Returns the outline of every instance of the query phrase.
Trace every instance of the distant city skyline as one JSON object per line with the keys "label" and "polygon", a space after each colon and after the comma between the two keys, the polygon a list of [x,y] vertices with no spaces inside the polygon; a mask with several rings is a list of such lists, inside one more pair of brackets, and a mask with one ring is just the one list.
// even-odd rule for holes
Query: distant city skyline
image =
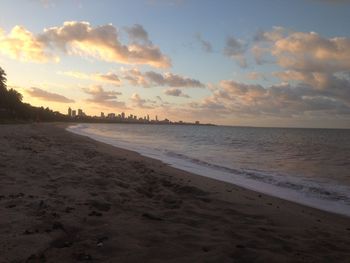
{"label": "distant city skyline", "polygon": [[[181,120],[177,121],[173,121],[167,118],[160,120],[158,119],[158,115],[155,115],[153,120],[150,118],[149,114],[144,115],[143,117],[132,114],[126,115],[125,112],[117,113],[111,112],[106,114],[103,112],[100,113],[100,116],[94,115],[95,116],[90,116],[81,109],[76,110],[69,107],[67,111],[67,116],[73,119],[80,121],[88,120],[90,121],[97,120],[95,121],[108,120],[117,122],[121,122],[128,123],[126,122],[137,123],[152,124],[156,123],[165,124],[194,124],[198,125],[201,124],[199,120],[193,121],[185,122]],[[207,123],[203,125],[211,125],[213,124]]]}
{"label": "distant city skyline", "polygon": [[65,114],[68,106],[84,110],[86,114],[100,116],[101,112],[126,112],[138,116],[147,111],[151,116],[187,121],[198,120],[203,123],[250,126],[350,128],[350,1],[304,0],[287,1],[269,0],[253,0],[249,1],[229,0],[212,1],[208,0],[116,0],[92,1],[70,0],[2,0],[0,4],[0,66],[7,72],[8,86],[22,92],[24,101],[34,105],[47,107]]}

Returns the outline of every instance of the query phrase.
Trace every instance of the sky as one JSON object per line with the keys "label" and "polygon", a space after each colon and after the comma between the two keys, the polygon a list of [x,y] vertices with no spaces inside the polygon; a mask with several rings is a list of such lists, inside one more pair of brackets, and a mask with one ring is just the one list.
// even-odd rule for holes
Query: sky
{"label": "sky", "polygon": [[1,0],[0,5],[0,66],[7,72],[8,86],[22,92],[24,101],[36,106],[48,107],[66,114],[68,107],[75,109],[82,108],[88,115],[95,115],[124,112],[142,117],[149,114],[151,118],[192,121],[225,125],[252,126],[335,128],[350,128],[350,1],[346,0],[241,0],[128,0],[100,1],[82,0]]}

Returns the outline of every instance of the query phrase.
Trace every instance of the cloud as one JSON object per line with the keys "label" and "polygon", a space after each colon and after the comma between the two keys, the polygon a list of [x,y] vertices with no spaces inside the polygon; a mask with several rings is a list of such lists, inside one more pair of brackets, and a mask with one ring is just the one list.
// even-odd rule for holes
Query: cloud
{"label": "cloud", "polygon": [[186,94],[184,94],[182,90],[177,88],[170,88],[166,90],[165,89],[164,94],[171,96],[179,97],[190,98],[190,96]]}
{"label": "cloud", "polygon": [[63,103],[74,103],[75,101],[64,96],[54,93],[49,92],[41,89],[39,88],[33,87],[24,91],[27,93],[32,97],[41,99],[47,101]]}
{"label": "cloud", "polygon": [[265,80],[266,78],[264,74],[263,73],[252,71],[254,72],[249,72],[247,75],[248,79],[253,80],[263,79]]}
{"label": "cloud", "polygon": [[268,102],[272,105],[277,101],[285,103],[287,102],[276,96],[284,94],[283,98],[286,98],[286,94],[294,95],[293,100],[288,101],[293,103],[293,108],[290,103],[288,107],[293,114],[297,114],[297,108],[302,115],[305,111],[320,111],[327,115],[349,114],[350,100],[350,80],[347,74],[350,70],[350,38],[342,37],[334,37],[330,38],[324,37],[314,32],[296,32],[280,27],[275,27],[269,32],[259,32],[255,38],[255,45],[252,49],[257,48],[262,52],[259,55],[260,59],[266,55],[272,57],[277,65],[281,67],[281,71],[275,72],[271,74],[289,85],[283,88],[270,87],[267,94],[271,97]]}
{"label": "cloud", "polygon": [[104,74],[102,73],[89,74],[81,72],[75,71],[68,71],[64,72],[57,72],[60,74],[80,79],[88,79],[100,82],[109,83],[114,85],[115,86],[119,86],[121,85],[121,81],[118,75],[114,73],[110,72]]}
{"label": "cloud", "polygon": [[350,38],[324,38],[313,32],[308,33],[296,32],[286,37],[278,40],[274,44],[271,52],[277,59],[277,63],[282,67],[299,71],[316,72],[330,72],[345,71],[350,69]]}
{"label": "cloud", "polygon": [[[289,70],[292,70],[302,72],[322,72],[331,73],[350,70],[350,38],[343,37],[325,38],[314,32],[295,32],[279,27],[275,27],[271,32],[260,32],[255,39],[259,43],[253,47],[253,52],[258,53],[261,58],[263,53],[267,53],[275,58],[278,65]],[[263,45],[260,44],[262,41]]]}
{"label": "cloud", "polygon": [[113,85],[119,86],[121,84],[121,80],[119,79],[118,75],[117,75],[114,73],[108,72],[110,73],[102,74],[96,74],[96,77],[97,79],[105,82],[109,82],[115,84]]}
{"label": "cloud", "polygon": [[136,86],[150,87],[150,83],[149,83],[141,72],[137,69],[130,69],[128,70],[123,70],[123,78],[128,81],[131,85]]}
{"label": "cloud", "polygon": [[44,62],[53,61],[58,62],[59,58],[50,53],[45,50],[45,44],[39,41],[32,33],[21,26],[15,26],[7,36],[4,31],[0,27],[0,53],[7,55],[12,58],[22,61],[27,61]]}
{"label": "cloud", "polygon": [[18,59],[37,62],[46,62],[50,60],[58,60],[58,56],[54,56],[49,52],[54,52],[59,51],[64,54],[73,55],[77,55],[83,57],[90,57],[101,60],[110,62],[128,64],[143,64],[161,68],[166,68],[171,66],[170,59],[161,52],[159,48],[150,42],[144,43],[132,43],[129,45],[122,44],[119,39],[117,29],[111,24],[93,27],[87,22],[68,21],[59,27],[53,27],[45,29],[43,33],[35,35],[22,27],[17,26],[13,28],[9,35],[1,34],[0,45],[2,52]]}
{"label": "cloud", "polygon": [[[334,117],[337,116],[350,116],[350,82],[344,79],[338,79],[339,84],[331,89],[323,90],[318,90],[307,84],[301,83],[294,86],[289,84],[283,84],[266,87],[259,85],[252,85],[241,83],[231,80],[224,80],[212,91],[212,95],[204,99],[200,102],[190,104],[191,108],[204,113],[208,114],[208,110],[222,116],[245,116],[254,117],[258,116],[267,117],[284,117],[293,118],[297,116],[302,117],[309,115]],[[334,79],[331,83],[335,83]]]}
{"label": "cloud", "polygon": [[269,54],[270,50],[270,48],[264,47],[258,45],[254,45],[251,49],[251,52],[255,60],[256,64],[261,65],[267,63],[274,63],[271,58],[267,56]]}
{"label": "cloud", "polygon": [[286,28],[278,26],[274,26],[271,31],[266,31],[260,30],[255,34],[254,39],[255,42],[265,42],[263,41],[269,42],[273,42],[278,40],[284,37],[284,36],[288,31]]}
{"label": "cloud", "polygon": [[125,27],[125,30],[128,34],[130,40],[135,43],[141,42],[149,45],[152,45],[152,43],[149,39],[148,34],[143,27],[139,24],[136,24],[130,27]]}
{"label": "cloud", "polygon": [[171,73],[166,73],[162,74],[152,71],[148,71],[143,73],[136,69],[132,69],[130,70],[124,70],[123,78],[127,80],[130,84],[136,86],[150,87],[157,86],[174,87],[191,88],[189,87],[198,88],[202,88],[206,86],[198,80],[193,79],[175,74]]}
{"label": "cloud", "polygon": [[65,53],[71,53],[86,56],[94,57],[106,61],[130,64],[147,64],[156,67],[170,67],[170,60],[162,54],[158,47],[151,44],[138,44],[134,43],[128,46],[122,44],[118,38],[117,29],[111,24],[101,26],[93,27],[87,22],[80,22],[72,21],[70,22],[66,22],[60,27],[53,27],[45,30],[44,33],[38,36],[41,41],[52,47],[58,48]]}
{"label": "cloud", "polygon": [[210,42],[203,39],[200,33],[199,33],[195,35],[196,40],[200,43],[203,50],[208,53],[212,53],[213,51],[212,44]]}
{"label": "cloud", "polygon": [[286,70],[288,71],[274,72],[272,74],[272,75],[284,81],[297,80],[305,81],[306,79],[304,74],[300,72],[290,70]]}
{"label": "cloud", "polygon": [[139,94],[135,93],[131,96],[131,98],[130,99],[132,103],[133,106],[136,107],[146,109],[151,109],[155,108],[155,103],[157,102],[150,100],[142,99]]}
{"label": "cloud", "polygon": [[88,99],[85,101],[89,102],[102,106],[106,107],[111,108],[125,109],[126,107],[125,103],[117,100],[118,98],[117,96],[122,94],[123,93],[112,91],[105,91],[101,85],[94,85],[89,88],[84,88],[83,91],[91,96],[92,97]]}
{"label": "cloud", "polygon": [[242,40],[238,39],[233,38],[235,37],[229,36],[226,41],[226,45],[224,49],[224,54],[232,59],[236,60],[240,66],[244,68],[247,67],[247,62],[245,57],[244,54],[245,53],[247,48],[245,44]]}

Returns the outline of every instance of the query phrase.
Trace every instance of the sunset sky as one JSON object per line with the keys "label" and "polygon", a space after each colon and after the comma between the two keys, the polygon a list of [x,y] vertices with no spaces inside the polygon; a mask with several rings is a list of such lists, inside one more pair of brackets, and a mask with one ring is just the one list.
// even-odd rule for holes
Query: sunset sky
{"label": "sunset sky", "polygon": [[176,120],[209,122],[228,125],[350,128],[350,1],[332,0],[249,0],[245,1],[225,0],[116,0],[112,1],[56,0],[1,0],[0,5],[0,65],[8,74],[8,86],[16,89],[23,94],[25,102],[66,113],[68,107],[75,109],[82,108],[88,115],[98,115],[109,112],[156,116]]}

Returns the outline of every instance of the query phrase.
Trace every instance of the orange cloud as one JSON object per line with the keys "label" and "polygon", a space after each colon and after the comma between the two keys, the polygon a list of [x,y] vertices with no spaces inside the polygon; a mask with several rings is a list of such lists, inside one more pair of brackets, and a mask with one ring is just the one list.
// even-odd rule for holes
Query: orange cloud
{"label": "orange cloud", "polygon": [[339,71],[348,70],[350,69],[350,39],[346,38],[324,38],[313,32],[307,33],[299,32],[295,32],[286,37],[276,41],[272,49],[272,54],[277,57],[277,61],[282,67],[301,71],[335,72]]}
{"label": "orange cloud", "polygon": [[69,21],[71,22],[64,22],[63,26],[59,27],[53,27],[45,29],[44,33],[38,36],[38,38],[49,46],[57,48],[66,53],[92,57],[106,61],[128,64],[145,64],[157,67],[169,67],[171,63],[169,58],[162,54],[159,48],[151,43],[145,43],[141,44],[133,43],[129,45],[123,45],[118,38],[117,29],[111,24],[93,27],[87,22]]}
{"label": "orange cloud", "polygon": [[4,31],[0,27],[0,52],[12,58],[22,61],[46,62],[50,61],[54,61],[58,62],[59,58],[45,51],[45,44],[39,41],[32,33],[21,26],[15,26],[7,36]]}
{"label": "orange cloud", "polygon": [[42,34],[35,35],[21,26],[15,26],[7,36],[0,30],[0,48],[1,52],[14,58],[26,61],[42,62],[46,62],[51,60],[58,61],[58,57],[49,52],[59,52],[70,55],[77,55],[83,57],[90,57],[101,60],[111,62],[127,64],[143,64],[161,68],[166,68],[171,66],[170,59],[162,53],[158,47],[154,45],[149,41],[142,43],[138,43],[134,42],[129,45],[122,44],[118,38],[117,29],[111,24],[93,27],[87,22],[69,21],[71,22],[64,22],[62,26],[45,29]]}
{"label": "orange cloud", "polygon": [[275,58],[278,65],[289,70],[304,72],[320,72],[331,73],[350,70],[350,38],[342,37],[329,38],[323,37],[314,32],[295,32],[279,27],[275,27],[271,32],[259,32],[255,38],[256,44],[253,46],[252,51],[258,63],[262,62],[263,55],[267,53],[271,55]]}

